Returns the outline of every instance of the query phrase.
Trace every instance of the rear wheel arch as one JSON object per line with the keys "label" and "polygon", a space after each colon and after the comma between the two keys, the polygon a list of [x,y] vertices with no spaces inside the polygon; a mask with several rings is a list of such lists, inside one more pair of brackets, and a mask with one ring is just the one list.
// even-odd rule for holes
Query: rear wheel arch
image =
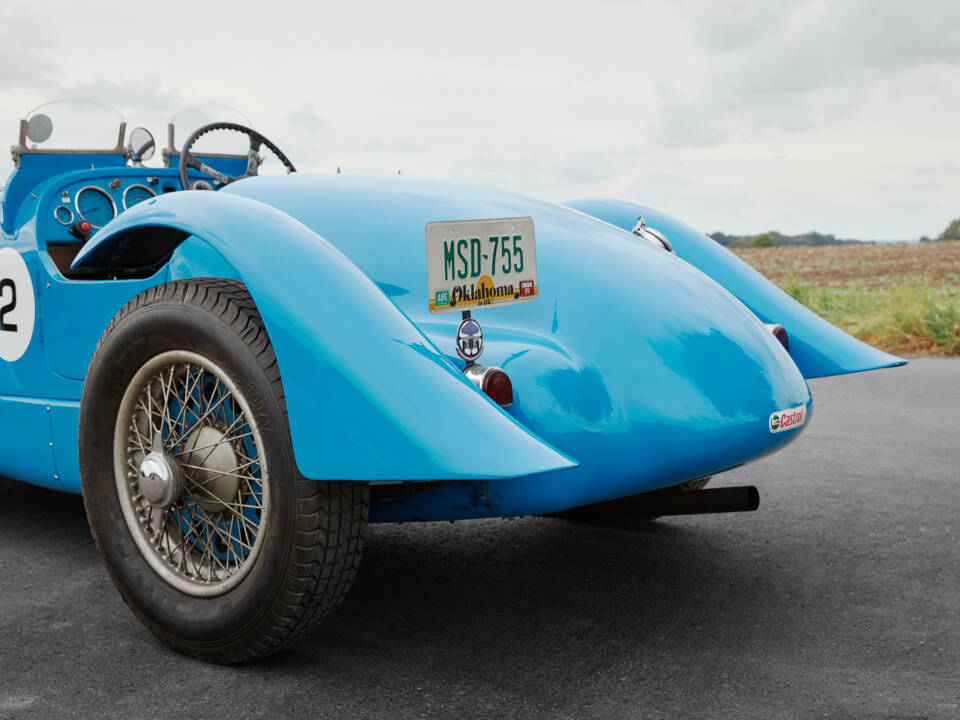
{"label": "rear wheel arch", "polygon": [[[305,476],[320,479],[371,481],[446,480],[517,477],[573,467],[576,463],[529,432],[477,390],[419,329],[351,259],[301,221],[269,204],[227,192],[208,193],[186,192],[165,195],[127,210],[87,243],[74,262],[75,267],[102,268],[130,234],[155,225],[190,233],[171,255],[168,265],[170,277],[232,274],[246,285],[271,336],[286,388],[290,431],[298,467]],[[504,446],[504,453],[467,457],[457,450],[460,440],[456,424],[436,422],[435,418],[467,414],[474,416],[477,443]],[[319,433],[329,440],[321,446],[314,440]],[[408,383],[395,383],[396,375],[410,378]]]}
{"label": "rear wheel arch", "polygon": [[[184,653],[219,662],[244,661],[275,652],[301,636],[339,605],[352,581],[361,554],[369,500],[369,490],[365,483],[311,481],[297,473],[286,423],[285,398],[270,341],[251,298],[240,282],[218,279],[200,279],[159,285],[136,296],[115,316],[96,350],[81,404],[80,453],[83,496],[94,539],[125,602],[157,637]],[[143,489],[135,472],[122,479],[116,453],[130,442],[116,431],[130,424],[119,413],[141,366],[178,348],[228,373],[259,427],[261,478],[269,490],[270,512],[257,517],[256,537],[264,534],[261,550],[239,582],[221,592],[203,594],[204,564],[200,560],[196,593],[164,576],[161,556],[151,557],[149,543],[138,542],[136,522],[131,522],[129,508],[142,506]],[[186,530],[180,513],[170,532],[180,534],[180,554],[188,570],[187,553],[211,552],[215,530]],[[194,478],[184,482],[184,496],[201,497],[202,482]],[[173,430],[159,443],[173,458]],[[188,500],[165,508],[190,513]],[[209,561],[207,582],[215,582],[214,564]],[[135,505],[121,494],[128,482]],[[148,506],[146,524],[156,516]],[[242,547],[234,562],[240,568]],[[226,569],[230,568],[230,553],[226,550]],[[229,507],[221,511],[229,519]]]}

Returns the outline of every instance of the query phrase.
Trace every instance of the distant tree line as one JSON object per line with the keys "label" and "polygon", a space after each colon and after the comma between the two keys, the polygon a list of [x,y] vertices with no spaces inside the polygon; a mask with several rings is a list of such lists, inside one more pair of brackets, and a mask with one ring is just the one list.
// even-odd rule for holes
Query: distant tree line
{"label": "distant tree line", "polygon": [[750,247],[764,247],[802,245],[811,245],[815,246],[824,245],[856,244],[862,241],[839,239],[832,234],[824,234],[813,231],[797,235],[785,235],[776,231],[771,231],[755,235],[733,235],[720,232],[709,233],[710,237],[722,245],[735,248]]}
{"label": "distant tree line", "polygon": [[[789,236],[776,231],[772,231],[754,235],[735,235],[718,232],[709,233],[710,237],[720,244],[732,248],[788,246],[803,245],[812,246],[873,243],[866,241],[839,239],[832,234],[825,234],[813,232]],[[952,221],[942,233],[935,238],[924,236],[920,238],[920,242],[953,241],[960,241],[960,218]]]}
{"label": "distant tree line", "polygon": [[[948,226],[936,239],[936,241],[960,241],[960,218],[959,218],[952,221]],[[925,236],[920,239],[921,242],[934,242],[931,238]]]}

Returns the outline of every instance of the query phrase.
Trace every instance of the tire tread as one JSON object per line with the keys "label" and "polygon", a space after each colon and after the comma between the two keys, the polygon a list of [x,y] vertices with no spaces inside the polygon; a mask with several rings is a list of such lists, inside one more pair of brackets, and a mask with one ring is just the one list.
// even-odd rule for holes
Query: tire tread
{"label": "tire tread", "polygon": [[[170,635],[152,624],[129,599],[122,586],[118,584],[126,602],[143,623],[161,640],[190,656],[221,663],[245,662],[278,652],[306,634],[340,605],[353,582],[362,555],[369,505],[369,489],[367,483],[311,480],[295,473],[297,504],[295,542],[291,549],[288,570],[271,607],[267,608],[254,626],[220,647],[198,646]],[[245,344],[256,360],[279,403],[283,422],[287,422],[286,402],[278,364],[264,324],[253,300],[243,284],[233,280],[202,278],[157,285],[133,297],[114,317],[103,334],[94,353],[91,368],[116,327],[130,317],[156,303],[174,301],[204,309],[215,319],[227,325]]]}

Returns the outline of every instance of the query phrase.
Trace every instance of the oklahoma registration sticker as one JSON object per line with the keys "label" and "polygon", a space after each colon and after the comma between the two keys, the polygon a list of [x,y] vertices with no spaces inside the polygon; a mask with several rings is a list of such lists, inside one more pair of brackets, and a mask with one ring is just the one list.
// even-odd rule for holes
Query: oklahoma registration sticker
{"label": "oklahoma registration sticker", "polygon": [[802,405],[793,408],[777,411],[771,414],[769,421],[770,433],[776,433],[796,428],[802,426],[806,418],[806,407]]}

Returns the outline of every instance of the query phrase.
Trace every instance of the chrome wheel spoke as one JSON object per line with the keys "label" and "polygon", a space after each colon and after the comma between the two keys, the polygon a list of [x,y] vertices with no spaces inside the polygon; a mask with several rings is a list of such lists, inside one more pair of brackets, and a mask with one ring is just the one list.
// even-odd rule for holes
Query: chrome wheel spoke
{"label": "chrome wheel spoke", "polygon": [[118,489],[128,526],[149,563],[161,576],[177,588],[195,595],[219,594],[234,586],[250,569],[263,543],[262,532],[270,506],[259,429],[240,389],[216,364],[197,354],[185,351],[170,351],[150,360],[135,376],[121,402],[115,445]]}

